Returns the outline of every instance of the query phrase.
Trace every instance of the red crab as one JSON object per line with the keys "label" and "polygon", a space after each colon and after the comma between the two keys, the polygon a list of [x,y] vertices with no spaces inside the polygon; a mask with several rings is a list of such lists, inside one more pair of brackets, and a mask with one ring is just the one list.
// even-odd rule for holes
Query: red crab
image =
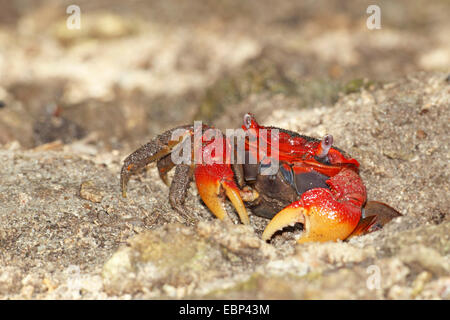
{"label": "red crab", "polygon": [[[373,231],[381,227],[393,218],[400,215],[397,211],[382,203],[373,201],[366,203],[366,189],[358,173],[359,163],[345,154],[345,152],[333,146],[333,136],[327,135],[321,140],[305,136],[280,128],[259,126],[252,114],[245,114],[242,128],[245,135],[243,148],[238,149],[237,137],[225,137],[221,134],[211,137],[211,127],[204,125],[198,127],[190,125],[174,128],[163,133],[138,149],[125,159],[121,172],[121,187],[123,196],[126,197],[127,184],[131,175],[151,162],[157,161],[157,167],[161,178],[167,184],[167,172],[176,166],[175,173],[170,186],[169,201],[172,207],[186,217],[184,202],[190,183],[194,177],[200,197],[216,217],[222,220],[229,220],[224,204],[226,195],[237,211],[242,223],[249,224],[249,218],[244,201],[254,214],[271,219],[261,237],[267,241],[277,231],[297,223],[303,224],[303,231],[298,242],[341,240]],[[180,145],[187,146],[182,153],[188,161],[181,163],[174,161],[173,153],[180,153]],[[267,175],[267,168],[273,169]],[[195,156],[200,156],[200,162]]]}

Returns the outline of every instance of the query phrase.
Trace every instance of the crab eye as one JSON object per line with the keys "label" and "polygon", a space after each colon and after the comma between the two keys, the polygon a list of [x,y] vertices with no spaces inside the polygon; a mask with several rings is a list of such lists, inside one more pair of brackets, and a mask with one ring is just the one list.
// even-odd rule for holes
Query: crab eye
{"label": "crab eye", "polygon": [[325,135],[322,140],[320,146],[318,154],[316,156],[319,158],[324,158],[327,156],[330,149],[333,143],[333,136],[331,135]]}
{"label": "crab eye", "polygon": [[331,135],[325,135],[322,140],[321,145],[322,143],[322,147],[328,147],[328,149],[332,146],[333,142],[333,136]]}
{"label": "crab eye", "polygon": [[244,115],[244,124],[248,130],[251,126],[252,122],[252,115],[248,113]]}

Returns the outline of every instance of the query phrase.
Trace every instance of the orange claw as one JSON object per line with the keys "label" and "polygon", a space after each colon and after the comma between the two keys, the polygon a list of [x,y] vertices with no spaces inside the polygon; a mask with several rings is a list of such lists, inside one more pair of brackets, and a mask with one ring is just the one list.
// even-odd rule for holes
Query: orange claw
{"label": "orange claw", "polygon": [[297,223],[303,223],[303,232],[301,238],[297,241],[301,243],[315,241],[323,242],[328,241],[344,240],[349,236],[356,227],[361,217],[361,208],[366,198],[365,189],[358,175],[353,171],[344,169],[337,175],[328,180],[327,184],[331,186],[331,190],[324,188],[320,188],[312,189],[302,194],[301,199],[294,202],[278,213],[268,224],[262,236],[264,240],[270,239],[275,232],[287,226]]}
{"label": "orange claw", "polygon": [[302,199],[293,203],[278,213],[270,222],[267,226],[262,236],[263,240],[268,240],[277,231],[287,226],[299,223],[303,223],[303,231],[302,235],[298,241],[300,243],[315,241],[323,242],[328,241],[343,240],[348,237],[357,225],[361,215],[361,208],[348,203],[344,204],[337,202],[333,197],[329,190],[322,188],[317,188],[304,193]]}
{"label": "orange claw", "polygon": [[225,164],[218,164],[208,165],[198,164],[195,169],[195,178],[199,194],[203,201],[216,217],[223,220],[228,218],[225,208],[223,194],[225,194],[232,203],[238,213],[240,219],[243,224],[249,224],[249,218],[244,204],[240,195],[240,191],[235,182],[234,181],[234,174],[229,165]]}

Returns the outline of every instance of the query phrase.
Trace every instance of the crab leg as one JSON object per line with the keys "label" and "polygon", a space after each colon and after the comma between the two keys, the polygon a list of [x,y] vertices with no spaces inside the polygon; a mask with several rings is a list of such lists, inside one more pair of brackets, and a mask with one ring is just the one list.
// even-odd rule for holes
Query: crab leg
{"label": "crab leg", "polygon": [[380,229],[389,222],[393,219],[402,216],[398,211],[386,204],[381,202],[375,201],[368,201],[365,205],[362,212],[362,217],[358,224],[351,234],[348,238],[355,236],[366,234]]}
{"label": "crab leg", "polygon": [[199,194],[206,206],[212,211],[215,216],[221,220],[229,219],[224,206],[224,193],[232,203],[238,213],[240,219],[243,224],[249,224],[249,218],[238,188],[234,180],[234,174],[229,164],[212,164],[214,165],[198,164],[195,169],[195,178]]}
{"label": "crab leg", "polygon": [[120,184],[123,197],[126,197],[126,191],[128,182],[131,175],[144,167],[151,162],[158,160],[169,154],[177,144],[178,144],[186,137],[182,135],[177,141],[171,140],[172,134],[176,129],[186,129],[186,136],[192,134],[192,126],[181,126],[167,131],[160,135],[154,138],[149,142],[138,149],[127,157],[124,161],[121,171],[120,180]]}
{"label": "crab leg", "polygon": [[185,217],[187,216],[186,211],[184,204],[188,189],[193,176],[193,171],[190,165],[184,164],[180,164],[176,166],[175,173],[170,188],[169,197],[169,201],[172,207],[180,214]]}
{"label": "crab leg", "polygon": [[162,181],[168,186],[169,186],[168,173],[175,165],[172,161],[170,155],[166,155],[157,161],[157,166],[159,175]]}
{"label": "crab leg", "polygon": [[303,193],[300,200],[294,202],[277,214],[270,222],[267,226],[262,236],[264,240],[270,239],[275,232],[287,226],[297,223],[302,223],[305,227],[302,235],[298,242],[301,243],[313,241],[334,241],[339,239],[344,240],[350,235],[357,225],[361,216],[361,208],[365,201],[366,197],[365,189],[357,173],[349,169],[343,169],[340,173],[328,180],[327,183],[331,189],[319,188],[312,189]]}

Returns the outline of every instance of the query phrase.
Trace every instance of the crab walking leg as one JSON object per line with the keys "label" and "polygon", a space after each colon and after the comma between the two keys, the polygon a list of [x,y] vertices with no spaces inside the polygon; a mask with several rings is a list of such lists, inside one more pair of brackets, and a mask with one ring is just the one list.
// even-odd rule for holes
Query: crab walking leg
{"label": "crab walking leg", "polygon": [[162,181],[168,186],[169,186],[168,173],[175,165],[172,161],[172,160],[170,155],[166,155],[157,161],[157,166],[159,175]]}
{"label": "crab walking leg", "polygon": [[361,208],[364,203],[366,198],[366,194],[364,186],[360,181],[359,177],[354,171],[345,169],[327,182],[331,189],[321,188],[312,189],[302,194],[301,199],[293,203],[278,213],[270,222],[267,226],[263,234],[262,238],[266,240],[270,239],[275,232],[287,226],[292,225],[298,222],[304,224],[304,230],[302,235],[298,242],[301,243],[315,241],[323,242],[328,241],[344,240],[349,236],[356,227],[361,217]]}
{"label": "crab walking leg", "polygon": [[[185,137],[192,134],[193,127],[190,125],[182,126],[169,130],[154,138],[149,142],[138,149],[127,157],[124,161],[121,171],[120,180],[120,184],[123,198],[127,196],[126,191],[128,182],[131,175],[144,167],[151,162],[158,160],[170,153],[176,145],[180,143]],[[186,132],[184,136],[180,136],[178,140],[171,140],[173,131],[184,128]]]}
{"label": "crab walking leg", "polygon": [[375,201],[368,201],[365,205],[362,212],[362,217],[355,229],[352,233],[348,238],[355,236],[366,234],[377,230],[382,228],[382,227],[393,219],[403,215],[398,212],[398,211],[386,204],[381,202]]}
{"label": "crab walking leg", "polygon": [[201,198],[208,208],[212,211],[215,216],[221,220],[227,219],[228,217],[224,204],[223,192],[232,203],[238,213],[240,219],[243,224],[249,224],[249,218],[245,206],[241,197],[239,189],[234,181],[234,174],[229,164],[216,164],[210,165],[200,164],[195,167],[195,177],[197,188]]}
{"label": "crab walking leg", "polygon": [[186,217],[187,215],[187,211],[184,206],[184,204],[189,186],[193,176],[193,171],[190,165],[184,164],[180,164],[176,166],[175,173],[170,188],[169,197],[169,201],[173,209],[174,209],[183,216]]}

